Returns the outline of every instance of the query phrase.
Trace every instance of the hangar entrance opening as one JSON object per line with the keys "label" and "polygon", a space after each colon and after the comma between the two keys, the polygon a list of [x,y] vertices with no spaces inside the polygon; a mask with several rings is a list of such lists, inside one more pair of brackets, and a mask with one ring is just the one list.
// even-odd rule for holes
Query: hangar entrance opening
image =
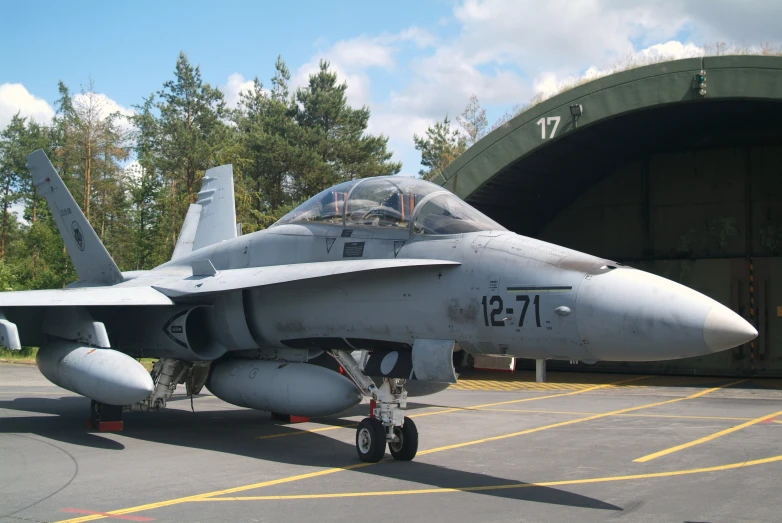
{"label": "hangar entrance opening", "polygon": [[[486,214],[515,232],[625,263],[685,284],[729,306],[756,326],[760,336],[750,344],[709,356],[664,362],[577,364],[549,361],[549,368],[629,370],[647,372],[782,376],[782,59],[762,57],[724,57],[683,60],[622,73],[568,91],[514,118],[507,129],[494,131],[449,167],[440,182]],[[536,123],[551,117],[562,119],[560,135],[544,140]],[[691,90],[691,79],[700,69],[707,71],[710,92],[703,98]],[[571,119],[568,108],[575,103],[583,106],[583,117]]]}

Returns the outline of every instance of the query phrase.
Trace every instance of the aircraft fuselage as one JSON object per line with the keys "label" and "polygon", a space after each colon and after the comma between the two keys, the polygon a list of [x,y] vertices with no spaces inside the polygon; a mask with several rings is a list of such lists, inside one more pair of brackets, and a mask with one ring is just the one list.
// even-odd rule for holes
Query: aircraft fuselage
{"label": "aircraft fuselage", "polygon": [[413,271],[403,269],[318,278],[242,291],[243,319],[254,339],[263,348],[337,348],[365,350],[409,348],[416,339],[453,339],[469,353],[586,361],[609,360],[656,360],[699,355],[718,350],[704,339],[704,323],[711,310],[723,306],[694,291],[650,274],[620,266],[614,262],[505,231],[488,231],[436,236],[412,235],[405,229],[363,229],[324,224],[288,224],[232,239],[200,250],[149,273],[147,277],[173,270],[189,270],[193,260],[210,259],[217,271],[298,263],[364,259],[413,258],[450,260],[461,265]]}

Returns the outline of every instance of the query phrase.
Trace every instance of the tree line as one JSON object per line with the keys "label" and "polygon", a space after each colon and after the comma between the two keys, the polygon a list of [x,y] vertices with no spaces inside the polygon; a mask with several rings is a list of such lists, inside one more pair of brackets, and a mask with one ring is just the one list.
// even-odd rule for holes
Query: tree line
{"label": "tree line", "polygon": [[[223,92],[203,80],[199,66],[193,65],[184,53],[179,53],[172,78],[134,107],[131,115],[109,111],[108,98],[96,92],[92,78],[76,93],[60,81],[53,119],[44,124],[17,114],[0,134],[0,196],[3,212],[0,227],[0,290],[57,288],[77,279],[46,203],[36,192],[26,165],[26,154],[43,148],[122,271],[149,269],[169,260],[189,204],[195,202],[204,171],[218,165],[233,163],[237,217],[246,233],[267,227],[304,200],[329,186],[356,178],[397,174],[402,163],[392,161],[387,136],[366,133],[371,112],[367,107],[353,108],[347,103],[346,86],[324,60],[305,86],[293,90],[289,85],[291,74],[285,62],[278,57],[268,87],[256,77],[250,89],[241,92],[236,109],[227,108]],[[475,96],[452,130],[448,118],[413,139],[422,156],[422,177],[432,178],[485,132],[486,117]],[[22,209],[19,218],[12,211]]]}
{"label": "tree line", "polygon": [[[290,73],[284,61],[278,57],[268,89],[256,77],[251,88],[241,93],[237,109],[227,109],[223,92],[203,81],[200,69],[182,53],[177,59],[173,77],[135,106],[132,116],[109,112],[106,97],[97,93],[91,80],[76,94],[61,81],[53,119],[45,124],[17,114],[0,134],[0,191],[3,215],[0,227],[0,290],[58,288],[77,279],[45,201],[37,195],[25,163],[28,152],[43,148],[122,271],[148,269],[169,260],[189,203],[196,201],[201,179],[209,167],[231,163],[234,170],[237,217],[248,233],[268,226],[303,200],[332,185],[355,178],[398,174],[402,163],[392,161],[385,136],[366,133],[370,114],[368,107],[354,108],[347,103],[346,86],[324,60],[305,86],[293,90],[289,85]],[[127,169],[130,160],[136,158],[138,169]],[[12,209],[24,208],[18,220]]]}

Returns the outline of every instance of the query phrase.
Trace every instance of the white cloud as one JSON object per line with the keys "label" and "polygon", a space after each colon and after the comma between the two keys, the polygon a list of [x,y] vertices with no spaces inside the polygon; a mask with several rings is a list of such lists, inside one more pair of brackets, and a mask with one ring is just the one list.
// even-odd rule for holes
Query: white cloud
{"label": "white cloud", "polygon": [[118,113],[123,116],[129,117],[135,115],[135,110],[127,108],[123,106],[103,93],[87,92],[77,94],[73,97],[72,101],[75,107],[87,107],[91,102],[97,110],[100,118],[105,118],[114,113]]}
{"label": "white cloud", "polygon": [[107,118],[113,114],[117,113],[121,116],[116,122],[121,130],[127,132],[132,130],[133,126],[130,118],[136,114],[135,110],[123,106],[105,94],[91,91],[84,91],[73,96],[72,103],[75,109],[82,114],[89,111],[94,111],[97,117],[101,119]]}
{"label": "white cloud", "polygon": [[577,78],[585,68],[595,63],[600,67],[634,51],[633,42],[641,36],[655,34],[669,39],[685,25],[686,17],[665,16],[661,10],[651,10],[616,0],[587,2],[515,0],[467,0],[453,8],[453,20],[460,28],[456,36],[440,42],[433,36],[428,41],[429,45],[438,44],[432,51],[422,53],[408,65],[413,75],[405,87],[391,92],[387,99],[373,105],[372,130],[390,135],[391,143],[413,148],[412,132],[420,134],[430,125],[448,114],[453,121],[462,111],[474,93],[484,106],[511,106],[525,102],[538,92],[554,91],[562,81]]}
{"label": "white cloud", "polygon": [[471,94],[475,94],[484,106],[512,106],[526,103],[535,95],[547,96],[572,83],[609,74],[620,67],[703,55],[705,44],[722,40],[741,43],[748,37],[757,43],[782,41],[776,20],[782,18],[782,4],[750,0],[740,3],[718,0],[708,3],[695,0],[596,0],[577,2],[566,0],[464,0],[454,7],[452,17],[440,22],[440,26],[449,25],[452,36],[444,39],[430,38],[429,45],[437,44],[433,50],[420,52],[408,66],[414,75],[406,85],[391,92],[386,99],[373,105],[372,130],[388,134],[394,147],[402,146],[399,157],[409,157],[413,147],[412,136],[448,114],[452,119],[462,112]]}
{"label": "white cloud", "polygon": [[533,82],[534,89],[536,93],[540,93],[546,96],[550,96],[558,91],[563,81],[555,72],[543,72],[536,76]]}
{"label": "white cloud", "polygon": [[381,38],[375,39],[362,36],[351,40],[345,40],[335,43],[325,54],[331,62],[336,63],[345,68],[352,69],[363,69],[371,67],[378,67],[391,70],[395,64],[394,55],[395,49]]}
{"label": "white cloud", "polygon": [[483,104],[509,103],[530,96],[530,86],[522,78],[517,71],[496,63],[483,63],[472,59],[454,45],[439,48],[432,56],[423,59],[412,65],[416,77],[403,91],[390,93],[391,102],[397,109],[431,117],[439,115],[438,119],[447,114],[454,116],[461,113],[472,94],[476,94]]}
{"label": "white cloud", "polygon": [[494,62],[515,64],[532,73],[542,68],[606,60],[610,61],[633,51],[633,39],[654,35],[655,40],[672,38],[685,25],[685,17],[663,12],[651,5],[640,6],[639,2],[610,0],[583,2],[556,0],[545,2],[529,0],[468,0],[454,10],[455,16],[462,26],[462,32],[456,44],[470,60],[479,63]]}
{"label": "white cloud", "polygon": [[423,48],[435,45],[437,38],[432,34],[424,29],[414,26],[412,26],[403,30],[398,34],[393,36],[392,40],[407,42],[407,41],[412,42],[419,48]]}
{"label": "white cloud", "polygon": [[28,92],[24,85],[17,83],[5,83],[0,85],[0,129],[4,129],[15,114],[19,113],[24,117],[29,117],[40,123],[48,123],[54,115],[54,109],[44,100]]}
{"label": "white cloud", "polygon": [[748,45],[768,43],[778,46],[782,41],[782,33],[779,29],[779,22],[782,18],[782,2],[765,0],[743,0],[739,2],[732,0],[712,0],[708,1],[692,0],[667,0],[660,8],[687,18],[693,25],[700,41],[706,44],[724,40],[727,44]]}
{"label": "white cloud", "polygon": [[704,48],[689,42],[685,43],[673,40],[666,42],[652,45],[638,51],[633,51],[623,58],[610,65],[601,67],[596,65],[589,66],[581,75],[565,74],[549,71],[544,71],[535,76],[533,82],[535,93],[547,98],[583,80],[592,80],[609,75],[620,70],[630,67],[636,67],[658,62],[703,56],[707,52]]}
{"label": "white cloud", "polygon": [[641,50],[636,54],[640,57],[655,60],[672,60],[703,56],[705,52],[705,49],[692,43],[683,43],[673,40],[660,44],[656,44]]}
{"label": "white cloud", "polygon": [[224,94],[225,101],[228,108],[233,109],[237,107],[242,92],[246,92],[251,90],[253,86],[253,80],[246,80],[243,75],[239,73],[233,73],[228,78],[225,84],[220,87],[220,89]]}
{"label": "white cloud", "polygon": [[[422,28],[411,26],[397,33],[386,33],[376,36],[359,36],[351,39],[341,40],[323,50],[319,50],[309,61],[298,68],[292,78],[292,83],[295,88],[307,85],[310,75],[317,73],[321,59],[327,60],[332,70],[336,72],[340,81],[347,81],[348,88],[346,92],[349,103],[354,106],[372,105],[370,70],[374,68],[390,71],[397,70],[397,54],[411,43],[416,49],[423,49],[434,45],[437,40],[434,35]],[[326,45],[324,41],[317,41],[316,46]]]}

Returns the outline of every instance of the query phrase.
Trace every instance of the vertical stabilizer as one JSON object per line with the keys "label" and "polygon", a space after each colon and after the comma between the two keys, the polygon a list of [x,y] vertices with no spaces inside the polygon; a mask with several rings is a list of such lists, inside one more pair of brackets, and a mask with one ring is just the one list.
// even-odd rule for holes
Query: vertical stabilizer
{"label": "vertical stabilizer", "polygon": [[202,206],[198,204],[192,204],[190,205],[177,242],[171,260],[176,260],[192,252],[202,210]]}
{"label": "vertical stabilizer", "polygon": [[197,204],[201,206],[201,210],[193,245],[193,251],[225,240],[236,238],[236,219],[232,165],[224,165],[207,170],[203,179],[201,190],[198,194]]}
{"label": "vertical stabilizer", "polygon": [[27,156],[27,166],[32,175],[32,180],[39,194],[47,200],[49,207],[80,281],[97,284],[114,284],[123,281],[120,271],[59,176],[43,150],[37,150]]}

